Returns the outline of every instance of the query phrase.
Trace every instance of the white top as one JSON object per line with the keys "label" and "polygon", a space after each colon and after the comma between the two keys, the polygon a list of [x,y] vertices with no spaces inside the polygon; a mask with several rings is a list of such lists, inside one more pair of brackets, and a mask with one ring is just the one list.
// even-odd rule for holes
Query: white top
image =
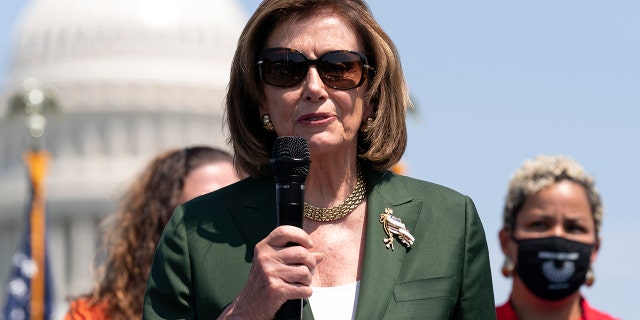
{"label": "white top", "polygon": [[312,297],[308,298],[315,320],[350,320],[354,319],[359,294],[360,280],[346,285],[331,287],[312,287],[313,291]]}

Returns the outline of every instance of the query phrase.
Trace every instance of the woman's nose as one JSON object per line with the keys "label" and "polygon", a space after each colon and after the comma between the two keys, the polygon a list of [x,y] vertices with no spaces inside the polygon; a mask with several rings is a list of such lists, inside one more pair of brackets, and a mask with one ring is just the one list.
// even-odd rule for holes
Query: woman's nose
{"label": "woman's nose", "polygon": [[310,66],[310,67],[307,73],[306,79],[303,85],[304,87],[304,99],[310,101],[323,100],[326,96],[326,92],[324,89],[324,84],[315,66]]}
{"label": "woman's nose", "polygon": [[556,225],[554,225],[551,230],[553,236],[562,237],[566,237],[567,235],[567,234],[563,226],[564,225],[558,224]]}
{"label": "woman's nose", "polygon": [[318,71],[314,64],[310,66],[308,71],[307,73],[307,77],[306,82],[307,80],[307,85],[311,87],[322,87],[323,85],[322,79],[321,79]]}

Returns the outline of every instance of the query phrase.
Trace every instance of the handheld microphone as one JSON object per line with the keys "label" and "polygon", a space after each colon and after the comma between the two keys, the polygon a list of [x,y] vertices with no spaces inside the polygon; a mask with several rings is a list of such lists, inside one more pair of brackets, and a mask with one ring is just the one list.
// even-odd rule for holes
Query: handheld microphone
{"label": "handheld microphone", "polygon": [[[304,212],[304,183],[309,172],[310,156],[307,143],[305,139],[301,137],[284,136],[276,138],[273,149],[271,164],[276,183],[276,193],[277,225],[290,225],[302,228]],[[300,320],[302,317],[302,299],[287,300],[280,308],[276,314],[276,319],[281,320]],[[294,243],[290,243],[286,245],[297,245]]]}

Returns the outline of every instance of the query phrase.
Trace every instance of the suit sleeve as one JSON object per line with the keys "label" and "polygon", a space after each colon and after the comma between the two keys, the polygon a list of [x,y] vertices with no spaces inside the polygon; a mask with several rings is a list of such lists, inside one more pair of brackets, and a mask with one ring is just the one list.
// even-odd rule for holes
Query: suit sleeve
{"label": "suit sleeve", "polygon": [[187,234],[182,207],[178,207],[174,212],[161,237],[154,256],[148,280],[143,309],[143,319],[147,320],[156,319],[196,319],[192,293],[193,292]]}
{"label": "suit sleeve", "polygon": [[468,197],[466,197],[465,224],[465,250],[464,257],[463,276],[459,300],[454,317],[454,319],[476,319],[489,320],[496,319],[494,298],[490,266],[488,250],[484,230],[473,201]]}

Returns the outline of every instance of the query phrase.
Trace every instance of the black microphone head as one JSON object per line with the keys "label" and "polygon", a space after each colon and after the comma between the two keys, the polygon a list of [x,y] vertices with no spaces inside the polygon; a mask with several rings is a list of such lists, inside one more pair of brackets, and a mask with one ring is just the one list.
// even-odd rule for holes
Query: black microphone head
{"label": "black microphone head", "polygon": [[274,175],[276,178],[281,177],[287,177],[296,176],[305,178],[308,174],[309,171],[310,155],[307,142],[303,137],[289,136],[285,136],[281,137],[277,137],[274,143],[271,162]]}

